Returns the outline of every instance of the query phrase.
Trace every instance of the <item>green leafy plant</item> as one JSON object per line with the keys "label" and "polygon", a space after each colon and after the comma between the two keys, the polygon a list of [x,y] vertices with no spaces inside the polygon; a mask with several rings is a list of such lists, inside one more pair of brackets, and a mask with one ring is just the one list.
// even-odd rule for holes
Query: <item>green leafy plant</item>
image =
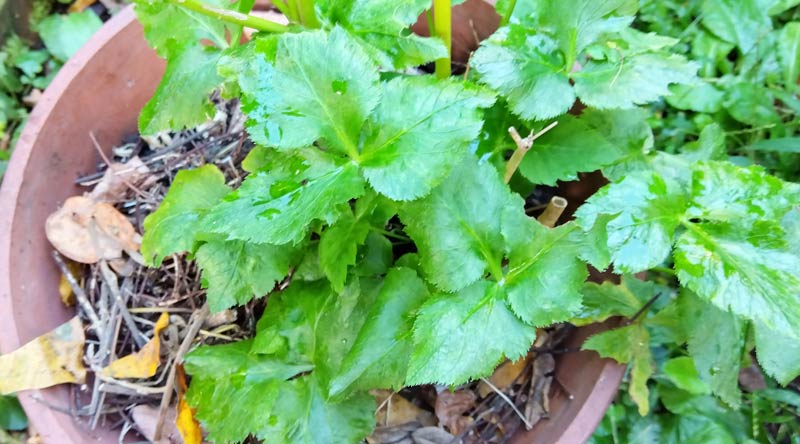
{"label": "green leafy plant", "polygon": [[[783,383],[800,373],[797,363],[778,353],[800,339],[798,229],[800,186],[774,178],[758,167],[744,168],[719,160],[719,127],[710,126],[680,154],[658,152],[643,104],[659,99],[673,85],[695,84],[699,66],[672,50],[677,40],[631,29],[638,1],[498,1],[504,25],[473,54],[469,77],[450,77],[448,46],[439,38],[449,36],[449,2],[434,1],[434,38],[420,38],[409,33],[407,28],[432,6],[428,0],[299,1],[275,2],[292,22],[285,27],[248,14],[253,2],[139,0],[136,9],[150,43],[168,62],[165,78],[139,118],[143,134],[194,126],[211,117],[210,92],[241,99],[250,138],[256,145],[242,165],[250,175],[234,190],[214,165],[179,173],[160,208],[146,219],[142,253],[153,267],[170,254],[189,252],[201,268],[209,306],[214,312],[269,295],[254,338],[240,343],[199,347],[185,358],[192,378],[188,398],[214,442],[242,441],[250,435],[272,442],[357,443],[374,427],[374,403],[367,390],[425,383],[456,385],[490,374],[498,362],[527,354],[538,328],[560,322],[590,323],[621,315],[632,318],[627,326],[591,337],[584,347],[631,364],[630,392],[641,413],[648,412],[647,380],[652,374],[649,323],[676,323],[697,373],[712,393],[733,406],[740,402],[729,365],[754,344],[763,367]],[[611,181],[578,210],[576,220],[551,229],[526,215],[524,199],[537,184],[551,185],[600,168]],[[621,286],[586,284],[587,265],[633,274],[655,268],[676,276],[683,290],[656,304],[654,286],[625,278]],[[515,145],[507,135],[510,125],[543,131]],[[413,74],[408,68],[436,60],[436,76]],[[578,116],[566,115],[577,99],[590,108]],[[243,43],[243,25],[261,31]]]}

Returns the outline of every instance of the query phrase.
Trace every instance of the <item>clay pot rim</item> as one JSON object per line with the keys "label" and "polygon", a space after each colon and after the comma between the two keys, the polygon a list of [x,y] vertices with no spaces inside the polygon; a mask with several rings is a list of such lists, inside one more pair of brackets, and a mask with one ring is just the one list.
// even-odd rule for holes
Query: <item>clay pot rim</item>
{"label": "clay pot rim", "polygon": [[[9,272],[12,261],[12,224],[34,146],[40,144],[39,133],[49,120],[64,94],[98,52],[121,32],[137,20],[130,5],[111,19],[65,64],[47,89],[31,114],[18,142],[9,164],[0,192],[0,261],[0,327],[0,352],[9,352],[21,346],[21,335],[14,316],[15,308],[12,298],[12,286]],[[555,444],[574,444],[587,440],[601,419],[598,409],[603,413],[617,392],[626,367],[605,359],[590,392],[577,413],[555,440]],[[67,430],[61,423],[65,421],[64,414],[36,401],[30,396],[21,396],[20,399],[34,426],[51,434],[77,443],[89,438],[75,436],[75,431]],[[524,432],[517,434],[513,442],[519,444],[532,442]],[[41,390],[27,391],[39,398]]]}

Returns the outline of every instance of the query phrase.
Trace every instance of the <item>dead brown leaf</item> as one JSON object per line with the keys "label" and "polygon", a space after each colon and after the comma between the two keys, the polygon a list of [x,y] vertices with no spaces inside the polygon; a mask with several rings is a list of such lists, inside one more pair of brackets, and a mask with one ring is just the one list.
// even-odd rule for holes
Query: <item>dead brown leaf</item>
{"label": "dead brown leaf", "polygon": [[45,227],[47,238],[58,251],[65,256],[77,262],[91,264],[103,259],[109,260],[121,257],[123,250],[138,251],[140,237],[128,219],[112,206],[105,203],[96,203],[92,199],[81,196],[75,196],[67,199],[62,207],[48,217]]}
{"label": "dead brown leaf", "polygon": [[438,394],[435,404],[435,412],[440,425],[452,430],[457,427],[457,421],[467,412],[475,406],[476,396],[474,392],[470,390],[460,390],[453,392],[446,390]]}
{"label": "dead brown leaf", "polygon": [[176,366],[176,383],[178,394],[176,426],[183,440],[184,444],[202,444],[203,440],[203,436],[201,427],[195,416],[195,410],[190,407],[184,396],[187,390],[186,376],[182,365]]}
{"label": "dead brown leaf", "polygon": [[141,160],[138,156],[134,156],[127,163],[111,163],[101,179],[88,196],[92,199],[99,202],[115,202],[120,200],[130,185],[137,185],[145,177],[150,173],[149,169]]}
{"label": "dead brown leaf", "polygon": [[549,394],[552,382],[552,373],[555,368],[555,361],[552,354],[546,353],[536,357],[533,364],[531,383],[525,408],[525,416],[531,427],[537,423],[542,419],[548,417],[549,411]]}
{"label": "dead brown leaf", "polygon": [[161,360],[160,353],[161,340],[159,334],[169,325],[169,317],[166,312],[161,314],[154,328],[153,338],[137,352],[118,359],[110,363],[107,367],[102,370],[103,375],[115,378],[148,378],[155,375]]}
{"label": "dead brown leaf", "polygon": [[436,425],[436,419],[432,413],[419,407],[400,395],[387,390],[373,390],[371,392],[376,399],[377,404],[381,407],[376,414],[376,423],[388,427],[396,426],[413,422],[417,422],[423,425]]}
{"label": "dead brown leaf", "polygon": [[86,372],[82,360],[85,337],[82,323],[79,318],[75,317],[68,322],[24,345],[15,351],[0,357],[0,393],[7,394],[23,390],[43,388],[65,383],[85,383]]}
{"label": "dead brown leaf", "polygon": [[[492,384],[500,390],[503,391],[510,387],[515,382],[526,367],[529,361],[527,356],[513,362],[507,360],[497,368],[489,379]],[[482,398],[493,392],[493,389],[482,380],[478,385],[478,395]]]}
{"label": "dead brown leaf", "polygon": [[[131,415],[134,423],[139,431],[145,439],[152,443],[154,442],[154,438],[156,426],[159,419],[159,408],[148,405],[137,405],[131,411]],[[175,426],[177,414],[175,408],[169,408],[166,412],[166,417],[164,429],[161,440],[159,444],[167,443],[172,444],[181,444],[182,440],[176,425]]]}
{"label": "dead brown leaf", "polygon": [[455,436],[438,427],[426,427],[415,430],[412,434],[412,437],[414,444],[449,444],[454,441]]}

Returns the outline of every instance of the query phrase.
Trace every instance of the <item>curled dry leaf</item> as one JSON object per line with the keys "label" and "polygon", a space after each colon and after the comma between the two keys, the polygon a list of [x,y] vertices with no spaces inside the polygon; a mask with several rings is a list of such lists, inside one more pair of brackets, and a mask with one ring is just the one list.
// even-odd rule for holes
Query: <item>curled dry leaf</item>
{"label": "curled dry leaf", "polygon": [[140,237],[128,219],[112,206],[105,203],[98,203],[89,198],[81,196],[76,196],[67,199],[62,207],[48,217],[45,227],[47,238],[58,251],[65,256],[77,262],[91,264],[103,259],[110,260],[120,258],[123,250],[138,251],[139,247]]}
{"label": "curled dry leaf", "polygon": [[100,181],[95,186],[88,197],[99,202],[117,202],[123,195],[130,185],[137,185],[141,180],[149,175],[150,171],[148,167],[144,164],[138,156],[134,156],[124,164],[115,162],[110,164]]}
{"label": "curled dry leaf", "polygon": [[115,378],[148,378],[155,375],[160,363],[160,353],[161,341],[159,335],[169,325],[169,317],[166,312],[161,314],[154,328],[153,338],[137,352],[121,358],[110,363],[107,367],[102,370],[102,375]]}
{"label": "curled dry leaf", "polygon": [[454,440],[455,436],[438,427],[424,427],[413,431],[412,436],[414,444],[451,444]]}
{"label": "curled dry leaf", "polygon": [[[505,362],[496,369],[489,380],[497,388],[502,391],[510,387],[519,377],[526,367],[530,358],[526,356],[513,362],[509,361]],[[493,392],[493,389],[482,380],[478,385],[478,395],[482,398]]]}
{"label": "curled dry leaf", "polygon": [[187,390],[187,385],[185,372],[182,365],[176,366],[176,385],[178,394],[177,411],[176,425],[184,444],[202,444],[203,440],[203,436],[201,427],[195,416],[195,410],[190,407],[184,396]]}
{"label": "curled dry leaf", "polygon": [[68,322],[22,346],[18,350],[0,357],[0,394],[8,394],[23,390],[44,388],[64,383],[85,383],[86,371],[83,365],[82,360],[85,338],[82,324],[79,318],[75,317]]}
{"label": "curled dry leaf", "polygon": [[377,404],[381,407],[376,414],[376,423],[382,426],[391,427],[414,422],[427,426],[436,424],[436,419],[432,413],[419,407],[400,395],[387,390],[374,390],[370,392],[375,396]]}
{"label": "curled dry leaf", "polygon": [[535,358],[532,368],[532,377],[525,409],[525,416],[531,426],[535,425],[542,419],[548,417],[549,411],[549,394],[552,383],[552,374],[555,369],[555,361],[552,354],[544,353]]}
{"label": "curled dry leaf", "polygon": [[451,430],[457,429],[462,422],[458,419],[475,406],[476,396],[474,392],[470,390],[460,390],[453,392],[446,390],[438,394],[435,404],[435,412],[441,426],[446,427]]}

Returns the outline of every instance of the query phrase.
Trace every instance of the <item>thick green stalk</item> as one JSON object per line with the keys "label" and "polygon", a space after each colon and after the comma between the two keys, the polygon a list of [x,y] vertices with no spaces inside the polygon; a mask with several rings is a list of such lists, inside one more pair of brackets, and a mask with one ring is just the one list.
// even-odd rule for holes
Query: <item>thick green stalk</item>
{"label": "thick green stalk", "polygon": [[513,14],[514,8],[515,8],[516,0],[510,0],[509,5],[508,3],[508,8],[505,14],[502,18],[499,26],[503,26],[509,23],[510,19]]}
{"label": "thick green stalk", "polygon": [[303,25],[307,28],[319,28],[320,24],[316,16],[315,8],[315,4],[314,0],[297,0],[299,3],[299,8],[300,20]]}
{"label": "thick green stalk", "polygon": [[280,33],[288,31],[289,27],[262,18],[205,4],[197,0],[170,0],[173,4],[219,20],[266,32]]}
{"label": "thick green stalk", "polygon": [[435,70],[437,77],[441,79],[449,77],[451,73],[451,52],[452,47],[451,12],[451,0],[433,0],[434,18],[434,25],[435,35],[443,40],[447,49],[447,57],[435,60]]}

